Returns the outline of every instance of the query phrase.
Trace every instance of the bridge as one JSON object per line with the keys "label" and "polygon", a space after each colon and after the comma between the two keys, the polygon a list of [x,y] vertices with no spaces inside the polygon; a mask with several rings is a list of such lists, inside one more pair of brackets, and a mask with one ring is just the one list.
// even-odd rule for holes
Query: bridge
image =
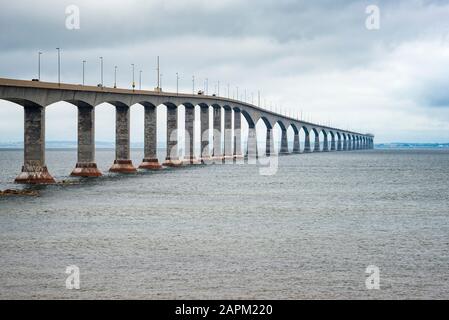
{"label": "bridge", "polygon": [[[21,172],[14,182],[32,184],[50,184],[56,182],[48,171],[45,161],[45,108],[54,103],[62,101],[75,105],[78,109],[78,141],[77,162],[71,176],[97,177],[102,175],[95,162],[95,106],[104,103],[112,104],[116,110],[116,136],[115,159],[109,172],[129,173],[137,171],[130,159],[130,107],[140,103],[144,108],[144,157],[139,169],[160,169],[161,165],[157,159],[156,150],[157,145],[156,134],[157,129],[156,110],[158,106],[165,105],[167,109],[167,153],[165,161],[162,165],[171,166],[200,163],[206,163],[212,160],[233,160],[257,157],[256,123],[262,119],[267,129],[265,154],[269,155],[274,153],[273,136],[273,128],[278,123],[282,131],[279,154],[289,154],[287,130],[291,125],[294,132],[293,153],[300,153],[300,144],[299,133],[302,128],[305,135],[303,152],[320,152],[320,132],[324,135],[323,151],[345,151],[365,149],[373,149],[374,135],[354,132],[307,122],[270,111],[255,105],[225,97],[114,88],[7,79],[0,79],[0,99],[20,104],[24,109],[24,161]],[[178,106],[185,106],[185,156],[182,160],[178,155],[177,142]],[[196,105],[200,107],[201,154],[197,160],[194,154],[194,122]],[[241,127],[242,119],[246,120],[248,127],[247,147],[245,157],[242,152]],[[213,108],[213,129],[212,154],[209,153],[209,108]],[[222,109],[224,117],[224,140],[222,145],[221,137]],[[310,139],[311,131],[316,135],[313,148]]]}

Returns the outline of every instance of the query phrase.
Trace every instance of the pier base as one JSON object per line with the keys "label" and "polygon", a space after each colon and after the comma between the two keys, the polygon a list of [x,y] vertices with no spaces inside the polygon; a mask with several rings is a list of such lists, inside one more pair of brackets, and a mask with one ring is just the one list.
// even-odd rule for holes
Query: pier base
{"label": "pier base", "polygon": [[135,167],[133,165],[131,160],[114,160],[114,164],[112,166],[109,170],[109,172],[120,173],[134,173],[137,171]]}
{"label": "pier base", "polygon": [[98,177],[102,176],[102,174],[98,168],[96,163],[90,162],[92,163],[77,163],[75,169],[72,171],[71,176],[86,177]]}
{"label": "pier base", "polygon": [[179,167],[183,165],[183,161],[178,159],[166,159],[163,164],[163,166],[172,167]]}
{"label": "pier base", "polygon": [[54,184],[55,182],[54,178],[50,174],[46,166],[34,165],[22,165],[22,171],[19,175],[15,180],[15,183],[26,184]]}
{"label": "pier base", "polygon": [[183,165],[198,165],[202,163],[201,160],[197,159],[194,157],[189,157],[191,158],[187,158],[182,161],[183,163]]}
{"label": "pier base", "polygon": [[158,170],[162,169],[162,165],[159,162],[157,158],[148,158],[150,159],[144,158],[139,166],[139,169],[154,170]]}

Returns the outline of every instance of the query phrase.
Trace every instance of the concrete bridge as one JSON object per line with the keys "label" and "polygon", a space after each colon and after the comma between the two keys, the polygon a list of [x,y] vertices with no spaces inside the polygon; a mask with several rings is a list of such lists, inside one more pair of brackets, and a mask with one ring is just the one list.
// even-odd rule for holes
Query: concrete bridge
{"label": "concrete bridge", "polygon": [[[136,104],[142,104],[145,110],[144,129],[144,159],[138,168],[145,169],[157,169],[161,168],[156,155],[156,108],[161,105],[165,105],[167,109],[167,156],[163,165],[174,166],[204,162],[214,159],[232,159],[243,158],[241,146],[241,127],[242,115],[249,125],[246,157],[257,157],[256,124],[261,118],[267,127],[266,146],[266,155],[273,153],[273,127],[278,123],[282,131],[280,153],[285,154],[289,153],[287,137],[287,129],[291,126],[294,132],[293,153],[300,153],[299,131],[303,130],[305,135],[304,152],[320,152],[320,132],[324,135],[323,151],[347,151],[373,148],[374,135],[353,132],[302,121],[273,112],[248,103],[222,97],[201,95],[169,93],[153,91],[134,90],[6,79],[0,79],[0,98],[24,106],[24,161],[21,174],[14,180],[18,183],[47,184],[55,182],[45,165],[45,107],[62,100],[78,107],[78,159],[72,175],[86,177],[101,176],[95,161],[95,106],[106,102],[116,106],[116,150],[115,160],[109,171],[127,173],[137,171],[130,159],[130,107]],[[185,159],[178,157],[176,136],[178,111],[177,107],[181,105],[185,106],[185,128],[186,132]],[[201,154],[199,159],[194,158],[194,106],[200,106]],[[213,153],[209,154],[209,107],[213,107]],[[315,132],[315,140],[312,147],[310,139],[310,132]],[[224,148],[222,148],[221,134],[224,129]],[[224,116],[224,128],[221,125],[222,108]],[[234,117],[234,128],[232,128],[232,117]]]}

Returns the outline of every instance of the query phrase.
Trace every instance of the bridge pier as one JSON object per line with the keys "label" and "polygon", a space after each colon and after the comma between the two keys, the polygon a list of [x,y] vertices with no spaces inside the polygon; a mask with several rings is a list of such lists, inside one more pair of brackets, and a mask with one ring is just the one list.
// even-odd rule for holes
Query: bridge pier
{"label": "bridge pier", "polygon": [[282,129],[281,142],[280,154],[287,154],[289,153],[288,146],[287,131],[286,129]]}
{"label": "bridge pier", "polygon": [[201,143],[201,157],[200,159],[201,163],[205,163],[210,160],[209,147],[209,107],[207,106],[200,106],[200,121]]}
{"label": "bridge pier", "polygon": [[320,152],[320,148],[319,133],[316,133],[315,135],[315,139],[314,148],[313,152]]}
{"label": "bridge pier", "polygon": [[274,143],[273,132],[272,128],[268,128],[267,126],[266,137],[266,156],[268,157],[273,154],[274,154]]}
{"label": "bridge pier", "polygon": [[195,110],[193,106],[185,106],[185,151],[184,164],[199,164],[200,162],[195,158],[194,153],[194,128]]}
{"label": "bridge pier", "polygon": [[139,169],[154,170],[158,170],[162,168],[157,157],[157,111],[155,106],[151,105],[144,105],[144,157],[141,164],[139,165]]}
{"label": "bridge pier", "polygon": [[163,164],[165,166],[174,167],[181,166],[183,162],[179,159],[178,148],[178,133],[177,129],[178,121],[178,111],[177,107],[173,106],[167,106],[167,120],[166,143],[166,158]]}
{"label": "bridge pier", "polygon": [[356,139],[357,138],[353,137],[352,142],[352,150],[356,150]]}
{"label": "bridge pier", "polygon": [[336,145],[335,134],[331,134],[331,151],[336,151]]}
{"label": "bridge pier", "polygon": [[328,138],[327,134],[324,134],[323,148],[323,152],[329,152],[329,149]]}
{"label": "bridge pier", "polygon": [[24,162],[21,172],[15,180],[15,183],[34,184],[51,184],[56,182],[50,174],[45,164],[45,108],[37,105],[30,105],[24,104]]}
{"label": "bridge pier", "polygon": [[137,171],[133,165],[130,159],[130,107],[125,105],[116,105],[116,158],[113,165],[109,170],[110,172],[123,173],[133,173]]}
{"label": "bridge pier", "polygon": [[78,105],[78,146],[77,163],[75,169],[72,171],[71,176],[88,177],[98,177],[102,175],[95,162],[95,111],[94,107],[87,105]]}
{"label": "bridge pier", "polygon": [[239,110],[234,109],[234,154],[233,152],[234,159],[242,159],[243,157],[241,145],[241,111]]}
{"label": "bridge pier", "polygon": [[310,153],[311,151],[310,134],[307,130],[305,133],[305,138],[304,153]]}
{"label": "bridge pier", "polygon": [[254,164],[258,156],[257,145],[257,138],[256,129],[255,125],[250,125],[248,129],[248,133],[247,148],[246,158],[247,158],[249,163],[254,162]]}
{"label": "bridge pier", "polygon": [[342,151],[342,142],[341,135],[338,136],[337,145],[337,151]]}
{"label": "bridge pier", "polygon": [[215,107],[214,105],[213,110],[213,151],[212,156],[213,160],[222,160],[223,158],[221,147],[221,107]]}
{"label": "bridge pier", "polygon": [[351,151],[352,149],[352,141],[350,137],[351,136],[348,136],[347,141],[347,151]]}
{"label": "bridge pier", "polygon": [[228,108],[224,108],[224,127],[225,125],[224,132],[224,155],[223,159],[225,160],[229,159],[233,159],[232,140],[232,109]]}
{"label": "bridge pier", "polygon": [[300,153],[300,145],[299,132],[295,132],[294,135],[293,149],[293,153]]}

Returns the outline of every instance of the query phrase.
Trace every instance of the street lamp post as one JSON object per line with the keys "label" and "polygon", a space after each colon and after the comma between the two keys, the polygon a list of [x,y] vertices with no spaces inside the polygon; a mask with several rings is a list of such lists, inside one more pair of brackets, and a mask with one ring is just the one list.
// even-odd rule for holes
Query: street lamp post
{"label": "street lamp post", "polygon": [[60,48],[56,48],[58,52],[58,84],[60,87],[61,82],[60,75]]}
{"label": "street lamp post", "polygon": [[117,66],[114,66],[114,88],[117,88]]}
{"label": "street lamp post", "polygon": [[159,56],[157,56],[157,88],[159,89],[161,87],[160,82],[160,71]]}
{"label": "street lamp post", "polygon": [[86,60],[83,60],[82,63],[82,83],[84,87],[85,84],[85,68]]}
{"label": "street lamp post", "polygon": [[177,71],[176,76],[176,92],[178,96],[179,93],[179,75]]}
{"label": "street lamp post", "polygon": [[101,68],[101,86],[103,89],[103,57],[99,57],[101,66],[100,70]]}
{"label": "street lamp post", "polygon": [[42,53],[43,52],[38,52],[38,79],[40,82],[40,77],[41,71],[40,73],[41,65],[40,60]]}
{"label": "street lamp post", "polygon": [[140,70],[139,73],[139,90],[141,90],[142,75],[142,70]]}
{"label": "street lamp post", "polygon": [[192,94],[195,94],[195,76],[192,76],[192,90],[193,88]]}
{"label": "street lamp post", "polygon": [[135,66],[134,64],[131,64],[132,68],[132,88],[134,92],[135,86],[135,80],[134,76]]}

